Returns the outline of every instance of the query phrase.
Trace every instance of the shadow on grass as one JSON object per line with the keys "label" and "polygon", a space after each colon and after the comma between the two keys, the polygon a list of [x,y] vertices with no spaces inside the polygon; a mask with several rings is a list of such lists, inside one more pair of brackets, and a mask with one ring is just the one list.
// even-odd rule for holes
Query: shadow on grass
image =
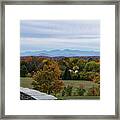
{"label": "shadow on grass", "polygon": [[60,100],[77,100],[75,99],[79,100],[81,99],[94,100],[100,100],[100,96],[64,96],[62,97],[57,97],[59,101]]}

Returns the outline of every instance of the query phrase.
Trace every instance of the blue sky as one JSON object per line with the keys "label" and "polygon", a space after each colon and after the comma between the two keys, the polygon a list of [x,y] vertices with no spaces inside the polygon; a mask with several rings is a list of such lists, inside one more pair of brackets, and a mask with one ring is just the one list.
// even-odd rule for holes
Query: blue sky
{"label": "blue sky", "polygon": [[71,49],[85,51],[99,51],[100,49],[100,21],[98,20],[21,20],[20,23],[20,40],[21,40],[20,44],[21,52],[25,51],[42,50],[64,49]]}

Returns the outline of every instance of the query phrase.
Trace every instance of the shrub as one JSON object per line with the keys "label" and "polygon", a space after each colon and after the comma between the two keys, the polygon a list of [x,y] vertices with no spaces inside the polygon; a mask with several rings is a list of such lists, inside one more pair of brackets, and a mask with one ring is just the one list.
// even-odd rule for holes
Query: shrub
{"label": "shrub", "polygon": [[85,89],[77,88],[77,94],[80,96],[84,96],[84,93],[87,91]]}
{"label": "shrub", "polygon": [[100,88],[98,87],[94,87],[94,86],[88,90],[87,95],[90,96],[100,96]]}
{"label": "shrub", "polygon": [[76,91],[77,93],[77,95],[82,96],[84,96],[84,93],[87,91],[84,89],[84,85],[82,84],[81,83],[79,87],[78,87]]}
{"label": "shrub", "polygon": [[80,80],[87,80],[87,76],[86,72],[80,72],[79,74]]}
{"label": "shrub", "polygon": [[65,96],[65,91],[66,87],[65,86],[62,92],[62,96]]}
{"label": "shrub", "polygon": [[72,94],[72,92],[73,86],[67,85],[69,86],[65,87],[64,91],[65,90],[66,97],[67,96],[71,96]]}

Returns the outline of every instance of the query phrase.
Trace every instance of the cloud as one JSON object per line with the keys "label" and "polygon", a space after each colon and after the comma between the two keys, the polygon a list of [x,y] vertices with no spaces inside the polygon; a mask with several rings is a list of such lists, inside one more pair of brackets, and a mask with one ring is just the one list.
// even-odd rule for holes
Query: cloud
{"label": "cloud", "polygon": [[46,39],[48,38],[42,38],[40,41],[40,38],[21,38],[21,50],[46,50],[61,49],[74,49],[85,50],[90,51],[88,50],[97,51],[95,50],[99,51],[99,45],[100,47],[99,40],[99,39],[74,39],[71,40],[67,39],[60,39],[52,38]]}
{"label": "cloud", "polygon": [[41,50],[50,49],[48,50],[55,49],[71,49],[88,50],[99,51],[100,47],[100,21],[98,20],[57,20],[21,20],[20,24],[20,28],[21,46],[21,51],[24,50]]}
{"label": "cloud", "polygon": [[63,21],[56,21],[52,20],[48,21],[44,20],[46,21],[35,21],[37,20],[32,21],[26,20],[22,20],[20,26],[20,33],[21,37],[25,37],[42,38],[60,38],[73,39],[77,37],[78,38],[82,38],[80,37],[84,38],[88,37],[89,38],[98,38],[100,34],[100,29],[99,22],[98,20],[94,21],[93,20],[89,21],[73,21],[71,20],[67,21],[69,20]]}

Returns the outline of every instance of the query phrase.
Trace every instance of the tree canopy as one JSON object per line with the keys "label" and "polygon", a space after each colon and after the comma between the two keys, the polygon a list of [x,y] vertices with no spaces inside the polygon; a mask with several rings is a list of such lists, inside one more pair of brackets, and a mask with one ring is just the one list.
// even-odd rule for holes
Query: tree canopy
{"label": "tree canopy", "polygon": [[54,94],[54,95],[61,91],[63,87],[64,83],[63,82],[60,78],[60,74],[61,74],[58,64],[54,61],[50,60],[46,60],[44,65],[43,68],[36,72],[33,77],[34,80],[33,85],[34,89],[36,89],[42,92],[44,92],[48,94]]}

